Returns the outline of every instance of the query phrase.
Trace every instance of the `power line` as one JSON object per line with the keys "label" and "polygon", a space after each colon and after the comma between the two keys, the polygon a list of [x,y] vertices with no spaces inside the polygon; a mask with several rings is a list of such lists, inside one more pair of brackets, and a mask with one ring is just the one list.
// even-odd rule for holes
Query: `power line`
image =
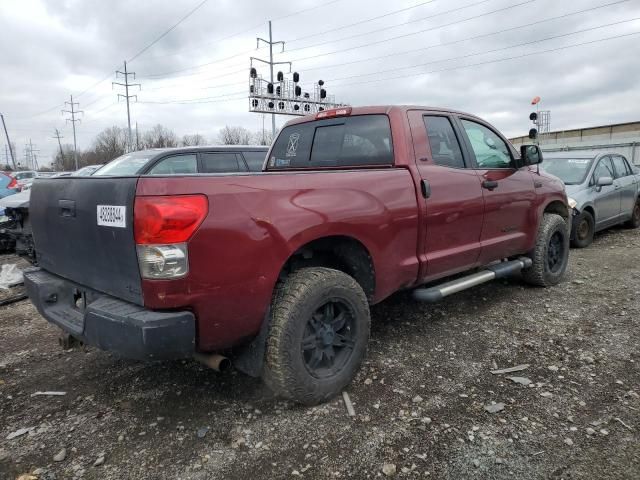
{"label": "power line", "polygon": [[640,34],[640,31],[608,37],[591,41],[585,42],[534,52],[527,53],[519,55],[469,64],[451,67],[430,71],[391,77],[335,85],[335,87],[342,87],[354,85],[360,85],[387,81],[421,76],[430,74],[467,68],[508,61],[542,54],[549,53],[582,46],[594,44],[601,42],[608,41]]}
{"label": "power line", "polygon": [[[569,17],[575,15],[592,11],[614,5],[631,1],[629,0],[619,0],[614,2],[557,16],[504,29],[448,42],[434,44],[415,49],[398,52],[351,61],[311,68],[306,68],[305,72],[322,69],[326,69],[331,68],[367,62],[368,61],[394,57],[402,55],[424,51],[438,47],[449,46],[467,41],[483,38],[537,25],[551,21]],[[301,61],[305,59],[300,59],[296,61]]]}
{"label": "power line", "polygon": [[306,39],[349,28],[383,18],[407,11],[429,4],[436,2],[438,0],[427,0],[427,1],[414,5],[390,12],[381,15],[342,26],[324,30],[321,32],[316,33],[294,38],[290,40],[286,40],[287,43],[294,43]]}
{"label": "power line", "polygon": [[241,94],[246,97],[246,90],[230,93],[215,96],[205,97],[186,99],[181,99],[166,101],[140,101],[139,104],[181,104],[204,103],[208,103],[209,100],[213,100]]}
{"label": "power line", "polygon": [[536,1],[537,0],[526,0],[528,1],[505,7],[481,14],[469,17],[459,20],[443,24],[437,26],[384,39],[341,49],[305,57],[294,59],[295,62],[321,57],[358,49],[389,42],[395,40],[412,36],[423,33],[438,30],[450,26],[455,25],[487,16],[514,8],[523,5]]}
{"label": "power line", "polygon": [[[220,75],[198,79],[198,81],[203,82],[216,79],[234,75],[241,73],[246,73],[246,65],[241,69],[240,69]],[[150,88],[145,88],[145,92],[161,90],[169,88],[180,87],[184,85],[184,83],[173,83],[175,84],[164,85],[156,87]],[[211,87],[202,87],[203,89],[208,88],[213,88]],[[180,78],[179,76],[175,78]]]}
{"label": "power line", "polygon": [[219,63],[222,63],[228,60],[247,55],[252,53],[256,50],[251,49],[246,51],[240,52],[227,57],[210,61],[202,64],[194,65],[187,67],[175,70],[165,72],[148,74],[139,78],[153,78],[166,76],[186,71],[204,67]]}
{"label": "power line", "polygon": [[[332,43],[339,42],[373,34],[378,34],[383,31],[388,30],[434,18],[456,12],[468,9],[495,0],[481,0],[471,4],[437,13],[424,17],[403,22],[398,24],[376,29],[371,31],[355,34],[337,39],[329,40],[306,46],[296,48],[288,50],[288,54],[292,52],[316,47]],[[536,1],[537,0],[529,0],[480,15],[476,18],[519,6]]]}
{"label": "power line", "polygon": [[488,54],[515,48],[534,44],[565,37],[587,32],[635,21],[640,19],[640,17],[619,21],[562,34],[560,34],[544,38],[484,51],[471,53],[455,57],[452,57],[404,67],[397,67],[385,70],[378,70],[374,72],[329,79],[328,81],[338,81],[369,76],[384,73],[401,71],[449,61],[458,60],[475,56]]}
{"label": "power line", "polygon": [[132,57],[127,61],[131,62],[137,58],[158,42],[172,31],[178,26],[192,15],[204,5],[209,0],[203,0],[191,10],[176,23],[169,28],[165,31],[158,37],[149,44],[136,53],[133,57]]}
{"label": "power line", "polygon": [[[175,52],[167,54],[148,57],[149,59],[156,58],[164,58],[181,54],[187,51],[193,50],[197,48],[219,43],[225,40],[256,30],[264,25],[264,21],[262,21],[254,26],[233,34],[219,38],[215,40],[195,45],[188,48],[179,50]],[[328,2],[324,2],[312,7],[274,18],[272,21],[278,21],[311,11],[321,7],[326,7],[332,4],[336,3],[341,0],[333,0]]]}

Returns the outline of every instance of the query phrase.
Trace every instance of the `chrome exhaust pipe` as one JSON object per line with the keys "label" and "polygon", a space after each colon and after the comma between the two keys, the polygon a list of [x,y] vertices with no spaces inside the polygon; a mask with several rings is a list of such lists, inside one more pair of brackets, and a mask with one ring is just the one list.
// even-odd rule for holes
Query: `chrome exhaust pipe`
{"label": "chrome exhaust pipe", "polygon": [[206,366],[218,372],[224,372],[228,370],[231,366],[231,361],[226,357],[219,354],[209,354],[195,353],[194,358]]}

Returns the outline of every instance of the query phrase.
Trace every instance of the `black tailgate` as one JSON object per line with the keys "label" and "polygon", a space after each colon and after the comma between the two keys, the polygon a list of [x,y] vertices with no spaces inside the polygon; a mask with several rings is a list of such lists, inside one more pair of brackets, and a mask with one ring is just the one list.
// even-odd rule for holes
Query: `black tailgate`
{"label": "black tailgate", "polygon": [[[140,279],[133,230],[133,208],[137,179],[133,177],[120,178],[94,177],[60,177],[45,179],[37,179],[31,190],[30,213],[38,262],[42,268],[76,283],[137,304],[143,305]],[[98,211],[112,213],[114,209],[120,216],[123,208],[115,209],[110,207],[124,207],[124,218],[106,219],[124,226],[98,225]]]}

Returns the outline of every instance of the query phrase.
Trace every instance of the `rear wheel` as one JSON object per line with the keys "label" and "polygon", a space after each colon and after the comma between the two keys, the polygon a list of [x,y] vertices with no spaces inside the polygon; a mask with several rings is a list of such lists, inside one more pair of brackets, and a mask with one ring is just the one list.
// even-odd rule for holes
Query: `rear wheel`
{"label": "rear wheel", "polygon": [[272,314],[263,377],[268,386],[277,394],[304,404],[312,405],[325,401],[336,395],[349,384],[364,358],[369,337],[370,317],[367,298],[362,288],[353,278],[342,272],[326,268],[305,268],[295,272],[278,286],[272,305]]}
{"label": "rear wheel", "polygon": [[539,227],[535,246],[530,255],[533,263],[531,267],[523,271],[523,278],[529,283],[538,286],[550,286],[559,283],[565,272],[568,264],[569,244],[569,234],[565,220],[560,215],[545,213]]}
{"label": "rear wheel", "polygon": [[578,248],[584,248],[590,245],[593,241],[595,229],[595,220],[589,211],[584,211],[574,218],[574,234],[571,243],[572,246]]}
{"label": "rear wheel", "polygon": [[627,222],[624,224],[629,228],[636,228],[640,227],[640,200],[639,198],[634,206],[631,219]]}

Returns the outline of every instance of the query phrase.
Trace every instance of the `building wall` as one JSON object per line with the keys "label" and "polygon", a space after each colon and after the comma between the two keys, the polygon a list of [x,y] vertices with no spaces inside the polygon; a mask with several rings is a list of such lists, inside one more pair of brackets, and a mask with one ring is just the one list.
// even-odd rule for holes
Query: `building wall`
{"label": "building wall", "polygon": [[[579,129],[551,132],[540,138],[540,145],[544,152],[563,151],[597,151],[617,153],[624,155],[630,161],[636,165],[640,165],[640,121],[631,123],[617,124]],[[511,141],[516,148],[532,141],[526,136],[512,138]]]}

